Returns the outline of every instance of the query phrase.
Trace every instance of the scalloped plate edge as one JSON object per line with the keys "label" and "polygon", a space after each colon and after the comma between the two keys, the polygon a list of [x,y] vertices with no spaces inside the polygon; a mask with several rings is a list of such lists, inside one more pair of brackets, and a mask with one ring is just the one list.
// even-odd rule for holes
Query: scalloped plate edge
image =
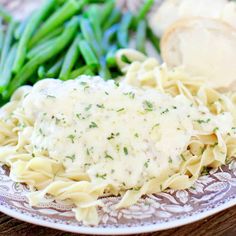
{"label": "scalloped plate edge", "polygon": [[20,220],[33,224],[60,230],[75,233],[89,234],[108,235],[115,235],[117,234],[122,235],[142,233],[145,233],[169,229],[177,227],[196,222],[210,216],[220,212],[229,208],[236,205],[236,195],[234,195],[233,198],[212,209],[208,210],[204,212],[198,213],[195,215],[187,217],[183,219],[179,219],[168,222],[161,223],[155,224],[155,223],[148,225],[136,227],[112,228],[101,228],[81,226],[74,226],[66,225],[58,223],[53,223],[45,221],[40,219],[36,219],[31,216],[28,216],[17,212],[2,205],[0,207],[0,211],[5,214]]}

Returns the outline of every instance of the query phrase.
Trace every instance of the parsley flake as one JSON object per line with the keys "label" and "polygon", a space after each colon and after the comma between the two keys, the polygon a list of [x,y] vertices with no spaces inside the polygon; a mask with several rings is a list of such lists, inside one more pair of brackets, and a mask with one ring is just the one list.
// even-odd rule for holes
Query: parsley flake
{"label": "parsley flake", "polygon": [[107,174],[101,174],[97,173],[96,176],[98,178],[104,179],[105,180],[107,176]]}
{"label": "parsley flake", "polygon": [[75,154],[74,154],[70,156],[66,156],[66,158],[71,159],[72,163],[75,159]]}
{"label": "parsley flake", "polygon": [[196,120],[194,121],[200,124],[209,123],[210,122],[210,118],[206,119],[208,120],[201,120],[203,119]]}
{"label": "parsley flake", "polygon": [[145,100],[143,103],[144,110],[147,111],[153,111],[154,106],[153,105],[150,101]]}
{"label": "parsley flake", "polygon": [[161,112],[161,115],[165,114],[169,112],[169,109],[168,108],[166,109],[165,110]]}
{"label": "parsley flake", "polygon": [[125,110],[125,108],[121,108],[117,110],[115,111],[117,112],[121,112]]}
{"label": "parsley flake", "polygon": [[121,58],[122,61],[127,64],[131,64],[131,62],[129,58],[125,55],[122,55]]}
{"label": "parsley flake", "polygon": [[104,109],[105,108],[104,104],[97,104],[96,106],[101,109]]}
{"label": "parsley flake", "polygon": [[126,156],[127,154],[128,156],[128,151],[127,147],[124,147],[123,150]]}
{"label": "parsley flake", "polygon": [[95,122],[91,122],[91,125],[90,123],[89,128],[97,128],[98,126]]}
{"label": "parsley flake", "polygon": [[105,158],[108,159],[114,160],[114,158],[106,152],[105,153]]}
{"label": "parsley flake", "polygon": [[213,130],[213,132],[215,132],[219,130],[218,126],[217,128],[216,126]]}
{"label": "parsley flake", "polygon": [[71,140],[72,143],[74,143],[75,135],[72,134],[67,137],[67,138]]}
{"label": "parsley flake", "polygon": [[154,125],[151,130],[152,130],[156,128],[161,125],[158,123]]}

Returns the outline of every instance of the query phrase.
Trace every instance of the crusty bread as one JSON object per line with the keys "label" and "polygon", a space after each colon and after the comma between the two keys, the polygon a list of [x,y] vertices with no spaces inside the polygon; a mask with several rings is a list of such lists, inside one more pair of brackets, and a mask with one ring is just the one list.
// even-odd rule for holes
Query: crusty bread
{"label": "crusty bread", "polygon": [[168,28],[161,41],[161,47],[162,57],[168,66],[172,68],[181,66],[184,67],[187,73],[194,77],[204,77],[212,87],[227,87],[236,81],[236,29],[225,23],[219,20],[215,20],[207,18],[202,18],[196,17],[178,21]]}
{"label": "crusty bread", "polygon": [[180,19],[191,17],[206,17],[216,19],[220,19],[226,22],[236,28],[236,2],[230,2],[227,0],[165,0],[157,10],[152,12],[149,19],[149,23],[153,30],[157,36],[161,37],[167,28],[176,21]]}

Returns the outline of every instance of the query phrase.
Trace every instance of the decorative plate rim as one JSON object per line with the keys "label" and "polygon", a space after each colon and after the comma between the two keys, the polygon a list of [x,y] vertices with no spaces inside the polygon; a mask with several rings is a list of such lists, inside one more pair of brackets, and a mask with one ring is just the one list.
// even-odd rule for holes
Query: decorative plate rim
{"label": "decorative plate rim", "polygon": [[170,222],[156,223],[150,223],[150,225],[139,226],[123,227],[116,228],[114,227],[102,228],[87,226],[77,226],[61,224],[62,223],[48,222],[41,219],[37,219],[32,216],[28,216],[23,213],[19,213],[14,210],[12,206],[6,206],[0,201],[0,211],[5,214],[28,223],[34,224],[54,229],[56,229],[73,233],[91,234],[104,235],[117,235],[115,234],[124,235],[142,233],[147,233],[169,229],[189,224],[203,219],[213,215],[236,205],[236,194],[231,197],[227,198],[223,200],[221,204],[205,211],[187,217],[174,220]]}

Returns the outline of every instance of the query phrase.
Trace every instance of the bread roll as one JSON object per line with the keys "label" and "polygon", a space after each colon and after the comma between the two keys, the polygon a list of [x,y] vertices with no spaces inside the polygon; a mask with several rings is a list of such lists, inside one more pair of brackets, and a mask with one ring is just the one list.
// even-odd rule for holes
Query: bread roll
{"label": "bread roll", "polygon": [[171,24],[180,19],[191,17],[206,17],[216,19],[220,19],[226,22],[236,28],[236,2],[230,2],[227,0],[165,0],[157,10],[153,12],[150,16],[149,23],[153,30],[157,36],[161,37],[165,31]]}
{"label": "bread roll", "polygon": [[217,88],[222,87],[229,87],[232,83],[236,81],[236,29],[221,21],[207,18],[201,18],[197,17],[178,21],[169,28],[163,36],[161,43],[161,48],[163,60],[167,63],[168,66],[172,68],[177,67],[184,67],[185,71],[193,77],[198,77],[205,78],[209,85]]}

